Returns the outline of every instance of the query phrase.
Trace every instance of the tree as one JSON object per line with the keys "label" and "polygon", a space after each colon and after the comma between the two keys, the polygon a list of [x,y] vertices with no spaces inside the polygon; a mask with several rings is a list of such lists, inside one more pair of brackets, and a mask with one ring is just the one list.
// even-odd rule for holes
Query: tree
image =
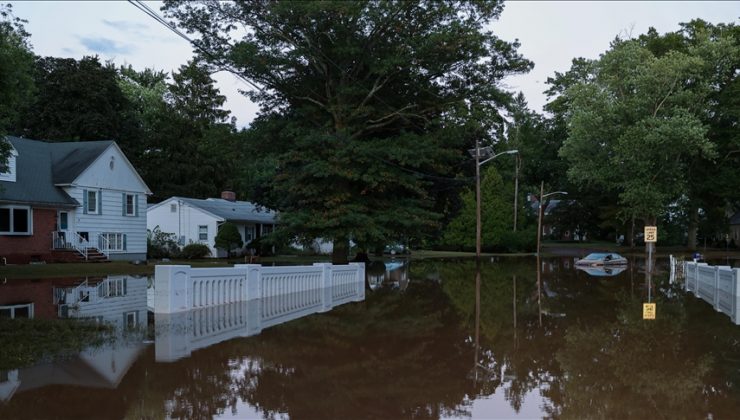
{"label": "tree", "polygon": [[642,219],[651,224],[664,213],[667,206],[685,194],[688,180],[687,171],[689,162],[697,157],[713,158],[716,154],[715,148],[706,136],[706,130],[698,115],[705,110],[707,94],[700,71],[704,62],[698,57],[674,51],[658,57],[634,40],[623,41],[618,39],[613,42],[612,47],[587,69],[585,80],[570,87],[565,93],[568,109],[568,137],[559,153],[569,162],[568,178],[581,186],[601,188],[616,193],[624,215]]}
{"label": "tree", "polygon": [[[475,136],[487,138],[491,128],[501,124],[496,108],[510,99],[497,85],[505,75],[527,71],[532,65],[517,53],[518,43],[504,42],[483,28],[501,14],[502,3],[452,0],[437,2],[396,2],[375,0],[348,2],[250,2],[228,3],[213,1],[187,2],[165,1],[164,11],[184,28],[198,35],[197,45],[202,59],[219,69],[229,69],[258,86],[247,95],[262,106],[261,120],[273,120],[276,124],[256,124],[259,128],[270,127],[263,141],[269,141],[277,166],[261,200],[281,210],[281,226],[297,236],[330,238],[335,242],[334,262],[344,262],[349,238],[364,247],[417,234],[435,227],[440,211],[435,211],[432,193],[437,177],[455,175],[451,168],[474,138],[458,129],[467,121],[475,119]],[[237,27],[247,28],[242,32],[231,31]]]}
{"label": "tree", "polygon": [[17,127],[17,132],[32,138],[60,141],[78,141],[112,139],[117,141],[125,152],[130,152],[129,143],[135,136],[135,121],[128,119],[130,103],[119,87],[117,69],[110,63],[104,65],[100,63],[99,58],[87,56],[79,60],[52,57],[40,58],[36,61],[35,82],[39,91]]}
{"label": "tree", "polygon": [[219,228],[215,240],[215,247],[226,251],[230,257],[232,250],[241,248],[244,244],[240,234],[236,225],[229,222],[224,222]]}
{"label": "tree", "polygon": [[[482,221],[481,238],[482,246],[489,250],[497,250],[508,249],[512,244],[508,243],[512,236],[513,215],[512,198],[513,189],[509,183],[505,184],[495,167],[491,165],[483,171],[481,185],[481,217]],[[462,208],[460,212],[450,223],[446,228],[443,240],[444,244],[459,247],[463,249],[470,249],[475,247],[476,237],[475,233],[476,219],[476,199],[474,190],[467,189],[462,193]]]}
{"label": "tree", "polygon": [[[33,70],[34,64],[34,57],[28,39],[30,35],[25,30],[23,25],[26,21],[13,17],[12,12],[12,5],[0,5],[0,99],[0,139],[16,124],[19,116],[19,110],[23,109],[29,102],[34,92]],[[0,166],[5,166],[9,153],[9,145],[5,142],[0,140]]]}
{"label": "tree", "polygon": [[141,109],[138,113],[143,125],[141,153],[137,159],[141,173],[154,192],[153,201],[159,201],[175,195],[203,198],[217,196],[223,189],[231,189],[236,169],[244,160],[238,148],[240,136],[236,134],[233,120],[229,119],[229,112],[223,109],[225,98],[216,87],[207,67],[196,61],[191,61],[172,75],[172,83],[166,84],[163,75],[146,70],[128,78],[126,91],[132,101]]}

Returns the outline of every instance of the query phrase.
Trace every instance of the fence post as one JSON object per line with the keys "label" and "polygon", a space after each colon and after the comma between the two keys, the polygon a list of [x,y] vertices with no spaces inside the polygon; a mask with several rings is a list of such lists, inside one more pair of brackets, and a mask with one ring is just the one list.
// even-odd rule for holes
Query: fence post
{"label": "fence post", "polygon": [[190,280],[190,266],[182,265],[157,265],[155,268],[155,292],[154,313],[174,313],[191,309],[190,300],[192,293],[192,286]]}
{"label": "fence post", "polygon": [[720,267],[715,265],[714,270],[714,281],[713,302],[713,306],[716,311],[720,312],[719,301],[719,297],[720,275]]}
{"label": "fence post", "polygon": [[735,325],[740,325],[740,275],[740,268],[733,268],[733,283],[732,287],[733,303],[733,309],[731,319]]}
{"label": "fence post", "polygon": [[326,312],[331,310],[334,306],[333,299],[332,265],[331,263],[314,263],[313,266],[320,266],[322,269],[321,284],[321,288],[322,306],[318,312]]}
{"label": "fence post", "polygon": [[356,267],[356,286],[357,290],[356,297],[354,300],[356,302],[365,300],[365,263],[359,262],[354,262],[349,264]]}
{"label": "fence post", "polygon": [[259,264],[237,264],[233,267],[246,270],[246,283],[241,296],[242,300],[246,303],[246,331],[244,336],[249,336],[259,334],[262,330],[262,300],[263,296],[262,289],[262,266]]}

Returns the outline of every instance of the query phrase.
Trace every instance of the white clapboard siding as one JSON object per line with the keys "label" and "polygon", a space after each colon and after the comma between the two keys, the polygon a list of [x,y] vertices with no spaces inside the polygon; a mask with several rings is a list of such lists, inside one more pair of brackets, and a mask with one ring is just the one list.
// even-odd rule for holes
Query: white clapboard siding
{"label": "white clapboard siding", "polygon": [[137,312],[137,325],[146,325],[147,315],[147,290],[148,282],[146,277],[116,276],[109,276],[107,281],[114,281],[126,278],[127,285],[125,295],[121,296],[114,296],[102,298],[92,297],[89,302],[80,302],[78,311],[75,316],[83,318],[98,318],[115,325],[120,328],[124,326],[124,314],[132,312]]}
{"label": "white clapboard siding", "polygon": [[[217,257],[217,251],[214,245],[218,224],[224,220],[200,209],[179,201],[177,197],[173,197],[147,210],[147,229],[154,230],[156,226],[163,232],[175,234],[176,237],[184,236],[184,241],[180,244],[185,245],[192,243],[201,243],[207,245],[211,251],[211,257]],[[199,240],[199,226],[202,225],[208,226],[208,238],[205,240]],[[175,212],[171,211],[174,204]]]}

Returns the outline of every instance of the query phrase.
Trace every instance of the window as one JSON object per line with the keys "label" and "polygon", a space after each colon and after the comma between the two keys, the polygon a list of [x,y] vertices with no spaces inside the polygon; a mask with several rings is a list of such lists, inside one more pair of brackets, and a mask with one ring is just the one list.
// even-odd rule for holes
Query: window
{"label": "window", "polygon": [[254,239],[254,226],[248,225],[250,226],[245,226],[245,241],[247,244]]}
{"label": "window", "polygon": [[198,239],[201,241],[207,241],[208,239],[208,226],[206,225],[199,225],[198,228]]}
{"label": "window", "polygon": [[121,233],[105,232],[107,233],[101,233],[99,237],[99,249],[109,251],[122,251],[126,250],[126,235]]}
{"label": "window", "polygon": [[132,312],[128,312],[124,313],[124,326],[127,330],[128,329],[136,327],[138,320],[138,312],[134,311],[130,311]]}
{"label": "window", "polygon": [[5,235],[32,235],[32,212],[29,207],[9,206],[0,207],[0,234]]}
{"label": "window", "polygon": [[170,210],[172,213],[176,213],[177,211],[177,204],[174,204],[174,203],[170,205]]}
{"label": "window", "polygon": [[124,216],[136,216],[136,196],[132,194],[124,194]]}
{"label": "window", "polygon": [[98,214],[98,201],[99,196],[98,191],[94,191],[88,190],[86,193],[86,199],[87,203],[86,208],[86,212],[92,214]]}
{"label": "window", "polygon": [[262,234],[265,235],[270,234],[273,230],[273,225],[265,224],[263,225],[262,226]]}
{"label": "window", "polygon": [[0,306],[0,318],[12,319],[21,318],[31,319],[34,318],[34,303],[28,303],[26,304],[22,304],[8,305]]}

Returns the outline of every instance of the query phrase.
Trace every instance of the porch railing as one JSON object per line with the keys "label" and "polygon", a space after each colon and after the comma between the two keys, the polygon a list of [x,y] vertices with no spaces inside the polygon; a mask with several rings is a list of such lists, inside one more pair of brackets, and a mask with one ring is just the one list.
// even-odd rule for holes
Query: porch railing
{"label": "porch railing", "polygon": [[109,259],[110,249],[110,243],[109,239],[102,234],[98,234],[98,251],[105,255],[107,259],[108,257]]}

